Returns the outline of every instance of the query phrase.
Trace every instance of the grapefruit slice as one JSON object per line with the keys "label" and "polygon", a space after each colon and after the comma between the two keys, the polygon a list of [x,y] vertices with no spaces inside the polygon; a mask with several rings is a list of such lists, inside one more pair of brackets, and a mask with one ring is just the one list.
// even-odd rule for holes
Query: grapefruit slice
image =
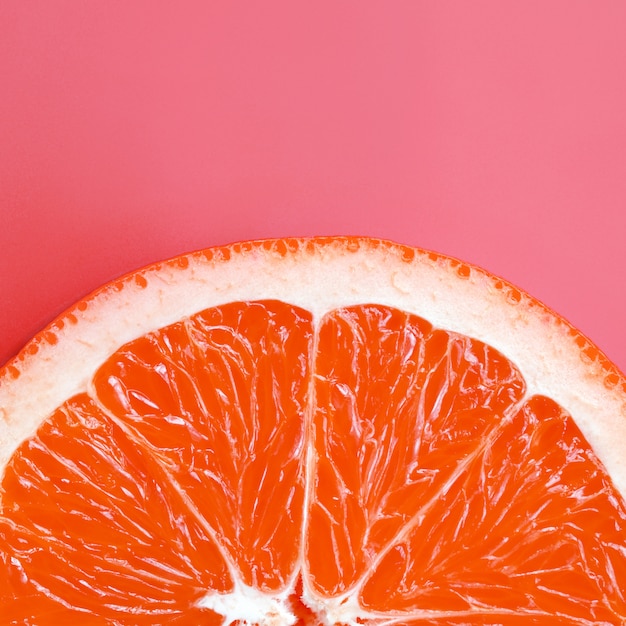
{"label": "grapefruit slice", "polygon": [[536,300],[487,272],[441,255],[373,239],[327,238],[260,241],[201,251],[143,269],[111,283],[78,303],[32,340],[0,373],[0,624],[196,625],[201,624],[389,624],[410,626],[480,624],[626,624],[626,379],[586,338]]}

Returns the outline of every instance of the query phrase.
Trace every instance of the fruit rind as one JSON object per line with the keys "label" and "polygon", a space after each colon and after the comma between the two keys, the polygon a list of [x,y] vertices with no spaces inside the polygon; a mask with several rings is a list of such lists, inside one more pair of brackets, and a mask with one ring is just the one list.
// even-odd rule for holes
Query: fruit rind
{"label": "fruit rind", "polygon": [[0,467],[4,465],[14,451],[63,400],[89,388],[91,378],[100,364],[120,346],[148,332],[207,308],[238,300],[279,299],[311,311],[318,322],[331,309],[362,303],[375,303],[396,307],[426,318],[436,326],[470,336],[496,347],[522,371],[530,394],[548,395],[570,413],[604,464],[620,492],[626,496],[626,379],[598,348],[562,318],[526,293],[481,269],[435,253],[375,239],[331,238],[263,240],[199,251],[144,268],[113,281],[80,301],[41,332],[11,361],[0,370]]}

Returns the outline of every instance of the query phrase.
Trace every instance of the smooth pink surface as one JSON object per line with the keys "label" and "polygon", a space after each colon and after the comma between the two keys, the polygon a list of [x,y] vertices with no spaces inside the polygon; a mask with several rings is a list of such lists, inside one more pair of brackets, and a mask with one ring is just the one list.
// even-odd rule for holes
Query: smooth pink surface
{"label": "smooth pink surface", "polygon": [[71,303],[108,280],[150,262],[190,250],[245,239],[292,235],[365,234],[432,249],[481,265],[519,285],[571,320],[626,371],[626,33],[626,3],[618,1],[379,1],[280,2],[3,0],[0,8],[0,363],[10,357],[37,331]]}

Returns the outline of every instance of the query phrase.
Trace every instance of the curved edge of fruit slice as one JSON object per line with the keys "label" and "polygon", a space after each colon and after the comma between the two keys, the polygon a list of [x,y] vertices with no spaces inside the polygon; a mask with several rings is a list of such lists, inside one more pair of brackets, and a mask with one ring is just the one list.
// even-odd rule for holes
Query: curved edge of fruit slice
{"label": "curved edge of fruit slice", "polygon": [[551,396],[570,413],[606,467],[618,489],[626,496],[626,378],[591,341],[556,313],[522,290],[482,269],[447,256],[378,239],[354,237],[327,237],[262,240],[229,245],[190,253],[135,271],[111,282],[79,301],[33,338],[17,356],[0,369],[0,468],[5,464],[19,444],[65,399],[88,388],[96,368],[116,349],[139,336],[207,308],[237,300],[278,299],[311,311],[316,321],[332,309],[362,303],[390,305],[428,319],[433,325],[474,337],[498,349],[520,369],[528,385],[528,393]]}

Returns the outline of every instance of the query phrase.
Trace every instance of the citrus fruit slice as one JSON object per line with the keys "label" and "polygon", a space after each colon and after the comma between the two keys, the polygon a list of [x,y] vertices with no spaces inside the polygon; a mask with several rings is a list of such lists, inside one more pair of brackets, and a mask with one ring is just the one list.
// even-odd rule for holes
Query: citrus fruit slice
{"label": "citrus fruit slice", "polygon": [[100,289],[57,319],[0,371],[0,624],[178,625],[231,624],[557,625],[626,624],[626,379],[585,337],[533,298],[484,271],[440,255],[373,239],[330,238],[262,241],[197,252],[135,272]]}

